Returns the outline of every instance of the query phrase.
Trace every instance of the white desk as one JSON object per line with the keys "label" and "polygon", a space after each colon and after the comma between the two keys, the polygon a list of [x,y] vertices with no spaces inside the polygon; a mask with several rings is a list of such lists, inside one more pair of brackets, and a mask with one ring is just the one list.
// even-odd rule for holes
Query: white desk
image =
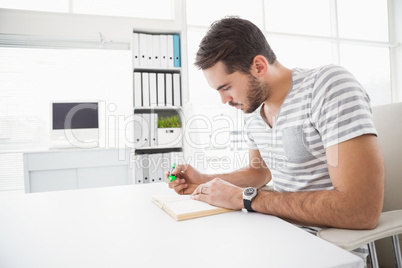
{"label": "white desk", "polygon": [[0,196],[0,267],[11,268],[46,267],[81,267],[90,268],[111,267],[115,268],[126,267],[242,267],[320,267],[364,267],[361,259],[298,228],[276,217],[242,211],[233,212],[180,222],[176,222],[166,213],[153,204],[150,199],[153,194],[174,193],[163,183],[38,193],[10,196]]}

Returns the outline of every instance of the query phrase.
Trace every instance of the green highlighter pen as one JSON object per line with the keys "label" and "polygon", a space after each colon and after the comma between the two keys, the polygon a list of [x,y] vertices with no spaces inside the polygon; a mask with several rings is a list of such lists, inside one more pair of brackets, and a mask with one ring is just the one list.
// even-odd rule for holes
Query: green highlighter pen
{"label": "green highlighter pen", "polygon": [[170,181],[171,182],[175,180],[176,178],[176,176],[174,175],[172,175],[172,173],[176,166],[175,162],[172,167],[168,177]]}

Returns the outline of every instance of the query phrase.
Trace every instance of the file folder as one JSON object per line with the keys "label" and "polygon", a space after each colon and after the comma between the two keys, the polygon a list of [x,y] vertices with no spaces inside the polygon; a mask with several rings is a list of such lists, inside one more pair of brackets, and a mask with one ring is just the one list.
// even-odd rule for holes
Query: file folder
{"label": "file folder", "polygon": [[143,147],[142,140],[142,118],[141,114],[134,114],[134,122],[133,126],[134,130],[134,148],[140,148],[142,145]]}
{"label": "file folder", "polygon": [[[168,170],[169,172],[171,168],[174,163],[171,162],[171,153],[163,153],[162,156],[162,165],[161,167],[163,174],[164,177],[163,178],[165,177],[165,174]],[[164,179],[162,180],[164,181]]]}
{"label": "file folder", "polygon": [[160,67],[163,68],[168,68],[168,46],[167,35],[160,35]]}
{"label": "file folder", "polygon": [[134,146],[135,148],[139,148],[148,147],[149,145],[149,125],[145,120],[143,114],[134,114]]}
{"label": "file folder", "polygon": [[173,76],[173,105],[177,107],[180,107],[181,105],[181,89],[180,78],[180,74],[176,73],[174,73]]}
{"label": "file folder", "polygon": [[158,161],[157,163],[157,167],[156,174],[155,174],[157,182],[163,182],[164,180],[164,175],[163,162],[163,154],[156,154],[156,157]]}
{"label": "file folder", "polygon": [[170,73],[166,73],[165,76],[165,83],[166,101],[166,106],[173,106],[173,85],[172,74]]}
{"label": "file folder", "polygon": [[163,73],[158,73],[157,76],[157,92],[158,92],[157,96],[158,100],[157,105],[160,106],[165,106],[165,74]]}
{"label": "file folder", "polygon": [[153,35],[152,38],[153,55],[152,62],[152,67],[156,68],[160,68],[161,67],[160,52],[160,35]]}
{"label": "file folder", "polygon": [[150,135],[151,125],[151,114],[147,113],[143,113],[142,116],[143,121],[142,122],[142,127],[144,143],[143,147],[150,147],[151,143],[150,138],[151,140],[151,133]]}
{"label": "file folder", "polygon": [[144,178],[143,173],[142,156],[143,155],[135,155],[134,159],[135,161],[135,163],[133,163],[134,171],[134,178],[135,184],[143,184],[143,180]]}
{"label": "file folder", "polygon": [[132,44],[133,62],[133,68],[138,68],[139,66],[140,55],[139,48],[139,34],[137,33],[133,33]]}
{"label": "file folder", "polygon": [[180,39],[179,35],[173,35],[173,45],[174,63],[174,67],[181,67],[180,47]]}
{"label": "file folder", "polygon": [[150,100],[150,106],[152,107],[156,107],[157,105],[157,77],[156,73],[149,73],[149,82]]}
{"label": "file folder", "polygon": [[147,59],[147,67],[154,67],[152,66],[153,64],[153,44],[152,46],[153,40],[153,35],[149,34],[146,34],[146,41],[147,53],[146,51]]}
{"label": "file folder", "polygon": [[139,36],[139,52],[140,56],[139,61],[139,67],[148,67],[148,60],[147,51],[148,53],[147,44],[147,39],[146,34],[140,33]]}
{"label": "file folder", "polygon": [[173,39],[173,35],[169,35],[167,36],[167,40],[168,58],[168,68],[173,68],[174,66],[174,50]]}
{"label": "file folder", "polygon": [[142,103],[144,107],[150,107],[150,96],[149,79],[149,73],[142,73]]}
{"label": "file folder", "polygon": [[137,107],[142,107],[142,84],[141,73],[137,72],[134,72],[134,82],[133,80],[134,88],[134,106]]}
{"label": "file folder", "polygon": [[156,171],[157,167],[156,162],[157,160],[154,154],[150,154],[148,155],[149,159],[149,182],[152,183],[156,182]]}
{"label": "file folder", "polygon": [[149,168],[150,166],[149,155],[145,154],[143,154],[141,164],[143,172],[143,183],[148,183],[150,182],[149,175],[150,175]]}
{"label": "file folder", "polygon": [[160,166],[161,162],[161,155],[163,154],[149,154],[149,179],[150,183],[153,183],[162,181],[162,170]]}
{"label": "file folder", "polygon": [[152,148],[157,147],[158,143],[157,134],[158,118],[158,114],[156,113],[150,113],[150,118],[149,127],[150,127],[149,131],[150,135],[150,147]]}

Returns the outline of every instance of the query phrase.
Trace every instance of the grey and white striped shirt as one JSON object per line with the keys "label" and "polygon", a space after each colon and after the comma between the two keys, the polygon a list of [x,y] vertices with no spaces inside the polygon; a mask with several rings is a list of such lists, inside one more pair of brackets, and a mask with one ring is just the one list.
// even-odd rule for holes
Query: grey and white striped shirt
{"label": "grey and white striped shirt", "polygon": [[250,149],[258,149],[272,174],[274,191],[290,192],[334,189],[329,174],[325,151],[326,148],[364,134],[377,134],[373,123],[368,94],[350,73],[341,66],[329,65],[316,69],[294,69],[292,73],[292,85],[280,109],[272,128],[265,122],[261,115],[262,105],[254,112],[245,116],[246,141]]}

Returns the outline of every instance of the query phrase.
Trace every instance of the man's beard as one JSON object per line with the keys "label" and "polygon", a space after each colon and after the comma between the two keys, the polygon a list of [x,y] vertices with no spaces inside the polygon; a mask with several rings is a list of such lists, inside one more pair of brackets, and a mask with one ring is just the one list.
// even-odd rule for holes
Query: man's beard
{"label": "man's beard", "polygon": [[248,87],[248,92],[246,97],[248,102],[247,104],[248,106],[246,110],[243,111],[246,113],[251,113],[255,111],[263,102],[270,98],[271,94],[271,89],[267,81],[260,82],[257,78],[250,74],[249,76]]}

